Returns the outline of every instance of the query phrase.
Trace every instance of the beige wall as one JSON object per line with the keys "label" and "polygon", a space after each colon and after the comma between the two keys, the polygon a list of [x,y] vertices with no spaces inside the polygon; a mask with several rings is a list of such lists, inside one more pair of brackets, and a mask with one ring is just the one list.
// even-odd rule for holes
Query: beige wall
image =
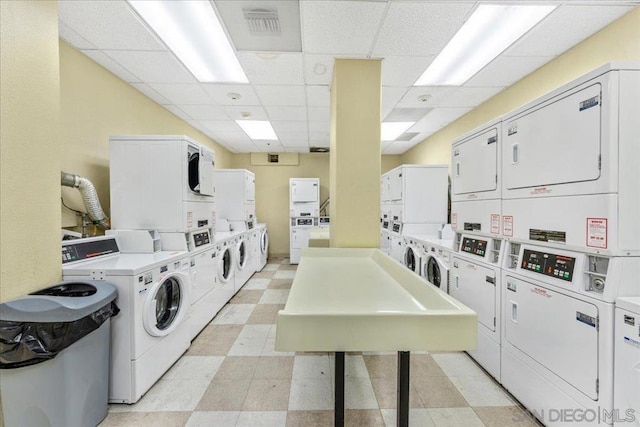
{"label": "beige wall", "polygon": [[0,300],[5,301],[56,282],[61,273],[59,175],[61,154],[59,132],[58,10],[56,1],[0,1],[0,226],[1,245]]}
{"label": "beige wall", "polygon": [[[270,254],[288,255],[289,251],[289,196],[288,189],[289,178],[320,177],[320,190],[321,202],[329,197],[330,182],[329,177],[329,155],[321,153],[299,154],[299,164],[295,166],[272,165],[264,166],[251,165],[251,154],[233,154],[230,167],[249,170],[256,174],[256,214],[259,221],[268,224],[270,238]],[[382,173],[386,172],[401,164],[401,155],[384,155],[382,159]]]}
{"label": "beige wall", "polygon": [[[143,94],[64,42],[60,40],[60,68],[62,156],[61,167],[64,171],[81,175],[91,180],[96,187],[103,208],[109,216],[109,136],[119,134],[163,134],[186,135],[214,149],[216,153],[217,166],[222,168],[230,167],[232,154],[209,138],[147,97]],[[79,193],[74,189],[64,187],[61,192],[66,204],[78,210],[85,211]],[[62,207],[63,227],[75,225],[77,220],[75,214]]]}
{"label": "beige wall", "polygon": [[640,6],[624,16],[516,83],[419,144],[402,156],[403,163],[450,163],[450,144],[455,138],[500,115],[508,112],[607,62],[618,60],[640,60]]}

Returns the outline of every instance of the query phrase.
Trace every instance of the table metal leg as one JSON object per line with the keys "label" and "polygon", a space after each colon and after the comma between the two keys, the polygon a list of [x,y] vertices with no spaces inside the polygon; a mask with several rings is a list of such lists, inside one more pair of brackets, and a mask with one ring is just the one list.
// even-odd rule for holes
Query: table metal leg
{"label": "table metal leg", "polygon": [[398,361],[397,398],[397,427],[408,427],[409,423],[409,394],[410,372],[410,351],[398,351]]}
{"label": "table metal leg", "polygon": [[334,423],[335,427],[344,427],[344,403],[345,381],[345,352],[335,352],[335,389],[334,412]]}

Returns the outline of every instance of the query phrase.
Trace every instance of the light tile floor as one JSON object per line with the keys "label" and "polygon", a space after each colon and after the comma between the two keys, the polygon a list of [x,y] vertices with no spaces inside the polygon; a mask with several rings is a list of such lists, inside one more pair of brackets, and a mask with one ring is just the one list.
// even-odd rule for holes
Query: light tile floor
{"label": "light tile floor", "polygon": [[[196,426],[218,427],[261,426],[333,426],[334,359],[331,353],[283,353],[274,351],[276,313],[284,307],[297,267],[288,264],[288,259],[270,259],[265,268],[254,275],[192,343],[191,347],[157,383],[134,405],[110,404],[108,416],[99,426],[153,427]],[[436,353],[416,352],[411,355],[410,426],[490,427],[537,425],[510,395],[464,353]],[[347,353],[346,359],[345,424],[349,426],[396,426],[396,357],[395,353]]]}

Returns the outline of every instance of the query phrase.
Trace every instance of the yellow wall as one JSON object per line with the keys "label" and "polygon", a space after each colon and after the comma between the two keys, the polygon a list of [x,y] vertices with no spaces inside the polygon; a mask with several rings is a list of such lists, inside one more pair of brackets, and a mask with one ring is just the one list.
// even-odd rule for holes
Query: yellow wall
{"label": "yellow wall", "polygon": [[618,60],[640,60],[640,6],[627,14],[526,77],[476,108],[405,153],[402,157],[403,163],[450,163],[450,144],[455,138],[500,115],[508,112],[607,62]]}
{"label": "yellow wall", "polygon": [[[217,166],[221,168],[230,167],[232,153],[192,127],[188,124],[63,41],[60,41],[60,76],[61,98],[62,170],[84,176],[91,180],[96,187],[103,208],[109,216],[109,136],[117,134],[162,134],[185,135],[213,148],[216,153]],[[78,210],[85,211],[81,198],[77,190],[65,187],[61,191],[66,204]],[[63,226],[76,225],[76,215],[62,207]]]}
{"label": "yellow wall", "polygon": [[[295,166],[270,165],[266,166],[251,165],[251,154],[236,154],[232,156],[231,167],[250,170],[256,175],[256,212],[259,222],[268,224],[270,239],[270,247],[269,251],[271,255],[289,255],[289,191],[289,178],[320,177],[320,191],[321,201],[326,200],[329,196],[330,181],[329,176],[329,155],[321,153],[299,154],[299,164]],[[382,159],[382,169],[383,173],[401,164],[401,155],[384,155]]]}
{"label": "yellow wall", "polygon": [[58,10],[56,1],[0,1],[0,211],[1,260],[0,285],[0,300],[4,301],[46,286],[59,278],[61,270],[59,176],[61,154],[59,132]]}

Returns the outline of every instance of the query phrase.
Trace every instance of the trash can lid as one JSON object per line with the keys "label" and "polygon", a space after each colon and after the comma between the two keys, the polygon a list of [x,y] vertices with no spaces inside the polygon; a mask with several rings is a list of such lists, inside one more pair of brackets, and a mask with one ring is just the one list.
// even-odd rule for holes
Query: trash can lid
{"label": "trash can lid", "polygon": [[[28,295],[0,304],[0,320],[22,322],[66,322],[78,320],[95,312],[117,298],[117,288],[109,282],[89,280],[77,280],[75,281],[64,281],[38,292],[47,294],[33,295]],[[95,287],[95,293],[87,292],[88,287]],[[81,292],[73,292],[74,288],[81,289]]]}

